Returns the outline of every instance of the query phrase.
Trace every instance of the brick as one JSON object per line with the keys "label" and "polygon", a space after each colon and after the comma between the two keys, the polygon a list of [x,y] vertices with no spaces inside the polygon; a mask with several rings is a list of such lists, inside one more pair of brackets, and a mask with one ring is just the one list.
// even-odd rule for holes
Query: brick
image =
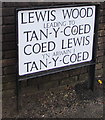
{"label": "brick", "polygon": [[2,16],[13,16],[14,15],[15,17],[15,11],[16,13],[15,8],[12,7],[8,8],[10,7],[6,8],[2,8]]}
{"label": "brick", "polygon": [[[104,24],[105,24],[105,16],[102,16],[101,18],[100,16],[99,23]],[[105,26],[104,25],[104,27],[105,27]]]}
{"label": "brick", "polygon": [[[102,16],[100,17],[99,18],[99,23],[101,23],[102,25],[103,21],[103,16]],[[102,13],[103,15],[103,12]]]}
{"label": "brick", "polygon": [[[0,25],[1,27],[2,25],[2,17],[0,17]],[[0,28],[1,29],[3,28],[0,27]]]}
{"label": "brick", "polygon": [[[12,115],[11,114],[11,118],[13,114],[14,116],[16,112],[16,97],[14,96],[9,96],[5,98],[3,98],[2,107],[2,118],[5,119],[6,119],[9,112],[11,111]],[[8,112],[8,110],[9,110],[9,111]]]}
{"label": "brick", "polygon": [[0,8],[2,8],[2,3],[4,2],[0,1]]}
{"label": "brick", "polygon": [[2,51],[2,43],[0,43],[0,51]]}
{"label": "brick", "polygon": [[104,13],[105,9],[103,12],[103,16],[105,16],[105,11]]}
{"label": "brick", "polygon": [[0,34],[2,34],[2,29],[0,25]]}
{"label": "brick", "polygon": [[[103,44],[104,53],[105,53],[105,41]],[[105,54],[104,54],[104,55],[105,55]]]}
{"label": "brick", "polygon": [[81,69],[81,74],[88,72],[87,71],[87,67],[83,67],[79,69]]}
{"label": "brick", "polygon": [[102,55],[101,57],[97,57],[96,59],[96,63],[102,63],[104,60]]}
{"label": "brick", "polygon": [[96,70],[102,69],[102,63],[98,63],[97,65],[96,63]]}
{"label": "brick", "polygon": [[43,84],[39,84],[39,90],[48,90],[52,88],[58,87],[59,86],[58,81],[51,81]]}
{"label": "brick", "polygon": [[[2,60],[2,66],[4,67],[9,66],[16,65],[17,60],[15,59],[6,59]],[[1,62],[1,61],[0,60],[0,62]]]}
{"label": "brick", "polygon": [[98,44],[98,50],[103,50],[104,48],[104,44],[102,43],[103,44]]}
{"label": "brick", "polygon": [[98,50],[96,54],[97,54],[97,57],[103,56],[104,55],[104,51],[102,50]]}
{"label": "brick", "polygon": [[79,81],[84,81],[88,80],[88,73],[84,73],[86,74],[80,74],[79,77]]}
{"label": "brick", "polygon": [[2,91],[2,95],[3,101],[7,96],[8,98],[11,97],[16,96],[16,90],[14,89],[9,89],[8,90],[4,90]]}
{"label": "brick", "polygon": [[10,33],[8,34],[4,34],[2,35],[3,41],[4,42],[11,42],[16,41],[16,37],[15,33]]}
{"label": "brick", "polygon": [[3,74],[5,75],[10,74],[12,74],[16,73],[17,69],[16,71],[16,66],[10,66],[3,68]]}
{"label": "brick", "polygon": [[61,72],[50,75],[50,80],[53,81],[51,80],[55,81],[53,80],[59,80],[64,79],[69,77],[69,72],[67,71],[63,71],[65,72]]}
{"label": "brick", "polygon": [[105,36],[105,30],[100,30],[98,33],[99,37]]}
{"label": "brick", "polygon": [[0,60],[0,68],[2,68],[2,60]]}
{"label": "brick", "polygon": [[0,76],[2,76],[2,67],[0,67]]}
{"label": "brick", "polygon": [[2,8],[0,6],[0,17],[2,17]]}
{"label": "brick", "polygon": [[102,44],[104,40],[103,37],[99,37],[98,40],[98,44]]}
{"label": "brick", "polygon": [[36,78],[36,79],[38,83],[38,84],[42,84],[46,83],[50,81],[50,79],[49,75],[45,76],[44,76]]}
{"label": "brick", "polygon": [[6,2],[2,5],[5,7],[23,7],[30,6],[31,3],[29,2]]}
{"label": "brick", "polygon": [[104,12],[103,14],[104,10],[102,9],[100,9],[99,12],[100,12],[99,17],[103,16]]}
{"label": "brick", "polygon": [[103,4],[103,8],[105,9],[105,1]]}
{"label": "brick", "polygon": [[72,77],[71,77],[64,79],[60,81],[60,85],[66,85],[75,84],[78,80],[78,76],[74,76]]}
{"label": "brick", "polygon": [[[103,65],[104,71],[105,69],[105,63],[104,61]],[[104,57],[105,59],[105,56]]]}
{"label": "brick", "polygon": [[15,2],[14,6],[19,7],[31,7],[31,3],[29,2]]}
{"label": "brick", "polygon": [[22,87],[21,85],[21,95],[23,95],[23,96],[35,94],[35,92],[38,92],[38,90],[37,86],[28,86],[24,87],[26,86]]}
{"label": "brick", "polygon": [[76,75],[80,74],[80,68],[76,68],[75,70],[73,69],[69,71],[69,75],[70,77]]}
{"label": "brick", "polygon": [[[23,80],[25,81],[19,81],[19,86],[20,84],[21,88],[25,88],[29,85],[27,85],[27,80]],[[18,80],[18,79],[17,78],[17,80]]]}
{"label": "brick", "polygon": [[11,74],[9,75],[3,75],[2,80],[3,83],[14,81],[16,82],[16,74]]}
{"label": "brick", "polygon": [[104,2],[100,4],[101,9],[103,9],[105,4],[104,3]]}
{"label": "brick", "polygon": [[15,33],[16,31],[15,25],[3,25],[2,30],[3,35],[5,33]]}
{"label": "brick", "polygon": [[[0,96],[2,92],[2,76],[0,76]],[[1,103],[1,99],[0,97],[0,101]]]}
{"label": "brick", "polygon": [[0,60],[2,60],[2,51],[0,51]]}
{"label": "brick", "polygon": [[16,58],[17,56],[17,51],[15,50],[9,50],[11,51],[7,51],[3,52],[3,58],[5,59],[12,58]]}
{"label": "brick", "polygon": [[[104,51],[104,55],[103,58],[105,55],[105,48]],[[105,59],[104,60],[105,62]]]}
{"label": "brick", "polygon": [[103,75],[103,69],[99,69],[101,70],[96,70],[95,74],[96,78],[98,76],[102,77]]}
{"label": "brick", "polygon": [[82,68],[78,68],[71,70],[70,71],[69,76],[79,75],[80,74],[88,72],[87,71],[87,67],[80,67]]}
{"label": "brick", "polygon": [[[48,2],[43,2],[45,3],[41,2],[31,2],[31,5],[34,6],[44,6],[42,5],[47,6],[51,5],[54,3]],[[55,6],[57,3],[54,4]]]}
{"label": "brick", "polygon": [[27,87],[28,86],[37,86],[38,84],[37,79],[28,79],[30,80],[26,80]]}
{"label": "brick", "polygon": [[105,64],[105,52],[103,58]]}
{"label": "brick", "polygon": [[103,22],[105,25],[105,14],[103,17]]}
{"label": "brick", "polygon": [[12,50],[16,50],[16,42],[6,42],[2,44],[2,49],[3,51]]}
{"label": "brick", "polygon": [[0,34],[0,41],[2,44],[2,34]]}
{"label": "brick", "polygon": [[100,30],[104,30],[105,28],[105,24],[104,26],[103,23],[99,24],[98,30],[99,29]]}
{"label": "brick", "polygon": [[10,82],[7,82],[2,85],[3,90],[15,89],[16,87],[16,82],[14,81]]}
{"label": "brick", "polygon": [[13,16],[6,16],[8,17],[3,17],[2,24],[3,22],[3,25],[11,24],[15,24],[15,17]]}
{"label": "brick", "polygon": [[15,5],[15,2],[3,2],[3,7],[11,7]]}

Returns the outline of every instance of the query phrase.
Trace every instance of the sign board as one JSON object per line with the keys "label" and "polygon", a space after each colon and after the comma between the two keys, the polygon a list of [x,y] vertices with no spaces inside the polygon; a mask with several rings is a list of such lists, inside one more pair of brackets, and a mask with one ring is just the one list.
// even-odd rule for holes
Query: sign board
{"label": "sign board", "polygon": [[18,25],[18,60],[19,74],[20,76],[52,69],[68,66],[91,61],[92,60],[94,32],[95,20],[95,9],[96,9],[94,5],[90,5],[90,6],[62,7],[48,8],[49,9],[44,8],[36,9],[22,9],[18,10],[17,17],[19,18],[17,19]]}

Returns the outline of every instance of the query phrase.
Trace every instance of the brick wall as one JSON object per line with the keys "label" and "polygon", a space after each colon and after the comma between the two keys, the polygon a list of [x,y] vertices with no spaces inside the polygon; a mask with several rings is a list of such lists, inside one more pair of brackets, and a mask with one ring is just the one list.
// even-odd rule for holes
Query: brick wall
{"label": "brick wall", "polygon": [[101,3],[100,8],[99,24],[98,33],[98,44],[97,51],[96,66],[96,77],[103,77],[103,78],[104,81],[104,76],[103,76],[104,74],[103,73],[105,72],[103,72],[105,68],[104,64],[105,58],[105,39],[104,41],[105,33],[105,2],[103,3]]}
{"label": "brick wall", "polygon": [[[16,8],[29,7],[39,6],[46,5],[46,6],[50,5],[61,4],[65,4],[63,3],[31,3],[23,2],[25,3],[5,2],[7,3],[2,3],[2,61],[2,73],[3,91],[3,96],[5,99],[5,96],[9,94],[12,96],[14,95],[15,97],[16,87],[16,74],[17,70],[16,68],[17,60],[16,55],[17,57],[16,44],[16,22],[15,20],[16,16],[15,12]],[[27,93],[32,93],[29,91],[35,91],[44,90],[56,87],[63,85],[73,85],[77,83],[88,79],[88,69],[87,67],[83,67],[74,70],[70,70],[46,76],[33,79],[26,81],[22,81],[21,84],[23,91],[27,91]],[[105,3],[101,3],[100,6],[100,12],[99,19],[98,38],[98,42],[96,63],[96,78],[103,78],[103,71],[105,68],[105,63],[104,65],[105,57],[105,49],[104,51],[105,41],[104,39],[105,35]]]}
{"label": "brick wall", "polygon": [[[104,75],[105,71],[105,38],[104,40],[105,36],[105,12],[103,12],[103,20],[104,28],[103,26],[104,33],[103,38],[103,42],[104,46],[103,44],[104,48],[104,53],[103,62],[104,60],[103,65],[104,63],[103,67],[104,71],[103,74],[103,78],[105,78],[105,73]],[[105,11],[105,3],[104,1],[103,7],[103,11]],[[104,81],[105,81],[105,80],[104,79]]]}

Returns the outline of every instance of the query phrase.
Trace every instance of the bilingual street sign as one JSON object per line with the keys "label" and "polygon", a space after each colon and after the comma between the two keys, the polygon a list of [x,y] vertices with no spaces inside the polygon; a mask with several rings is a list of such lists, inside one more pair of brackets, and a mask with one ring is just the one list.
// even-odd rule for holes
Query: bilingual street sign
{"label": "bilingual street sign", "polygon": [[19,76],[26,75],[33,73],[49,70],[77,64],[92,61],[93,51],[94,30],[95,24],[95,9],[96,9],[95,5],[90,5],[88,6],[78,6],[74,7],[72,6],[49,8],[42,8],[38,9],[34,8],[30,9],[19,9],[17,13],[18,41],[18,62]]}

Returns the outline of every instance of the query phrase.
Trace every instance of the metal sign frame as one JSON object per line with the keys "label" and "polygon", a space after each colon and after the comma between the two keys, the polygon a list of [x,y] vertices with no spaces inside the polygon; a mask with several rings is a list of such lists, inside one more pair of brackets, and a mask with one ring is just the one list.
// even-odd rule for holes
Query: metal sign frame
{"label": "metal sign frame", "polygon": [[[92,59],[91,61],[77,64],[63,67],[51,69],[52,70],[47,70],[40,72],[33,73],[28,75],[20,76],[19,77],[18,70],[18,62],[17,65],[17,80],[16,84],[17,94],[16,92],[17,96],[17,109],[18,109],[19,93],[20,86],[19,82],[24,80],[28,80],[34,78],[47,75],[56,73],[69,70],[79,68],[86,66],[88,67],[89,73],[88,71],[89,79],[89,88],[93,90],[94,88],[95,71],[96,57],[97,40],[98,36],[97,32],[98,30],[98,24],[99,8],[99,4],[75,4],[73,5],[62,5],[52,6],[48,6],[28,8],[22,8],[16,9],[16,31],[17,47],[17,54],[18,52],[18,11],[25,10],[35,10],[42,9],[57,8],[75,7],[88,6],[96,6],[95,15],[96,15],[95,18],[94,33],[94,37],[93,42],[94,40],[93,47],[93,52],[92,50],[93,54]],[[18,59],[18,53],[17,55],[17,61]]]}

